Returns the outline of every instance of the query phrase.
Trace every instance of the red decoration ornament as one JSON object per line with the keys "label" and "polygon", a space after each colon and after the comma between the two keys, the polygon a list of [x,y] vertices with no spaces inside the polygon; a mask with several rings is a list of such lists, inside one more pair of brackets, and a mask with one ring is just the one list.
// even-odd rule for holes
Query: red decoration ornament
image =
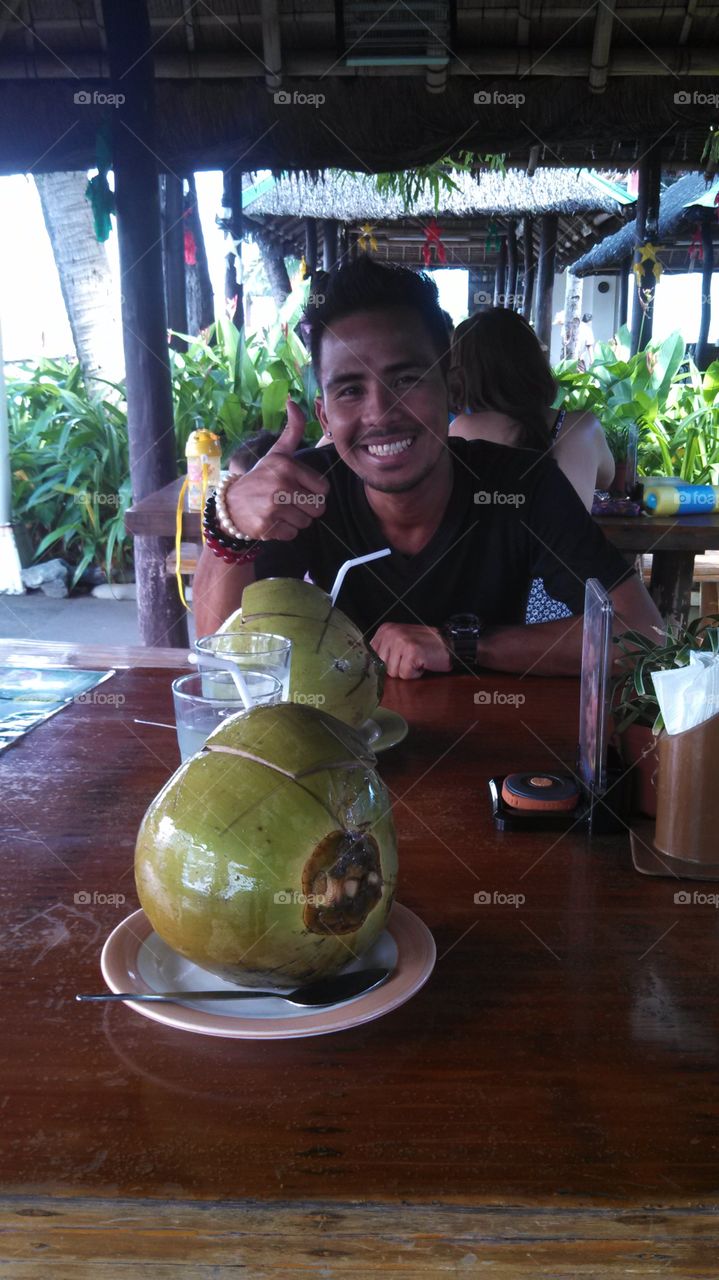
{"label": "red decoration ornament", "polygon": [[445,265],[447,260],[446,250],[441,240],[441,230],[435,218],[428,225],[425,232],[425,241],[422,247],[422,256],[425,267],[430,265],[433,249],[436,256],[436,260],[440,265]]}
{"label": "red decoration ornament", "polygon": [[690,262],[692,266],[697,262],[703,263],[704,259],[704,255],[700,227],[696,226],[694,231],[693,236],[688,248],[688,254]]}
{"label": "red decoration ornament", "polygon": [[184,260],[186,265],[191,266],[197,265],[197,248],[194,234],[189,226],[185,226],[184,231]]}

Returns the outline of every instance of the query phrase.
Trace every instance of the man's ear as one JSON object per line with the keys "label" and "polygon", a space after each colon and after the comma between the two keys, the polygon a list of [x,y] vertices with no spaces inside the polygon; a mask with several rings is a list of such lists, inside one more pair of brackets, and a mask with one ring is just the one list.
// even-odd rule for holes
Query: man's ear
{"label": "man's ear", "polygon": [[327,434],[329,430],[329,425],[324,406],[323,396],[319,395],[315,398],[314,404],[316,417],[320,424],[324,433]]}
{"label": "man's ear", "polygon": [[467,404],[466,380],[463,370],[458,365],[449,370],[447,382],[449,409],[453,414],[462,414]]}

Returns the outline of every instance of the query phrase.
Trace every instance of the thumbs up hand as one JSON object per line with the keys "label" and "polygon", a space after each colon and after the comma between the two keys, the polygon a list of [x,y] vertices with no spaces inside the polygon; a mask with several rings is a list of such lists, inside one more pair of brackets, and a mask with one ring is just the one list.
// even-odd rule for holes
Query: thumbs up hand
{"label": "thumbs up hand", "polygon": [[277,441],[264,457],[246,475],[237,477],[224,492],[229,514],[236,527],[252,539],[290,541],[324,513],[325,500],[330,488],[329,481],[309,467],[296,461],[293,455],[301,443],[306,423],[304,415],[296,403],[289,399],[287,409],[287,422]]}

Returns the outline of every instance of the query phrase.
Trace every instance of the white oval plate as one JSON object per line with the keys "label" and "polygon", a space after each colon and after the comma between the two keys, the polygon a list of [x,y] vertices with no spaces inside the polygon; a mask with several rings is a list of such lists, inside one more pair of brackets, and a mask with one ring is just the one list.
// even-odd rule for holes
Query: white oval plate
{"label": "white oval plate", "polygon": [[[351,1000],[318,1009],[299,1009],[277,999],[214,1003],[198,1001],[162,1004],[125,1001],[133,1010],[150,1019],[186,1031],[229,1038],[280,1039],[320,1035],[353,1027],[380,1017],[406,1002],[425,984],[435,966],[436,948],[431,932],[413,912],[395,902],[386,928],[371,950],[347,966],[345,972],[373,966],[394,967],[389,979],[381,986]],[[108,937],[101,954],[101,970],[111,991],[144,993],[167,990],[233,989],[231,984],[191,963],[168,947],[153,929],[143,910],[139,909],[119,924]]]}

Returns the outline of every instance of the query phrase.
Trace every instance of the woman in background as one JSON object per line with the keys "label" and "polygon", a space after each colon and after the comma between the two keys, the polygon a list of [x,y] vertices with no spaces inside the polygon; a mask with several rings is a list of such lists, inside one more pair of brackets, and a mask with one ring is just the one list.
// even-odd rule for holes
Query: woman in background
{"label": "woman in background", "polygon": [[[549,452],[575,488],[587,510],[591,511],[595,489],[609,487],[614,475],[614,462],[599,421],[592,413],[551,409],[558,388],[535,332],[518,313],[496,307],[465,320],[456,328],[452,346],[451,405],[457,412],[448,434]],[[534,580],[527,607],[527,622],[539,622],[570,615],[567,607],[548,596],[540,579]]]}

